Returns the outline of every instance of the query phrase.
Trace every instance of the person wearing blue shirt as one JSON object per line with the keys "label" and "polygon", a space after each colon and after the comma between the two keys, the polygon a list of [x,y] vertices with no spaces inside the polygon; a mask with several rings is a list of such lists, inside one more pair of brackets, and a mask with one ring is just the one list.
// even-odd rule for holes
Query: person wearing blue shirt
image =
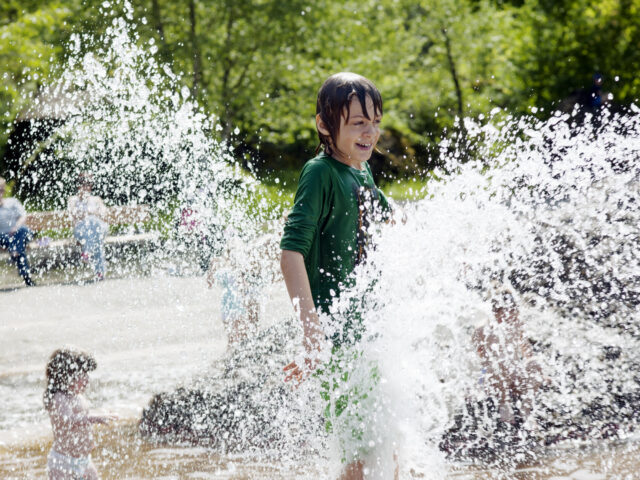
{"label": "person wearing blue shirt", "polygon": [[26,211],[20,201],[13,197],[5,197],[5,193],[7,188],[7,184],[4,178],[0,177],[0,248],[8,250],[12,261],[17,265],[19,273],[27,286],[35,286],[30,274],[30,268],[26,254],[26,247],[28,243],[32,238],[32,232],[26,227]]}

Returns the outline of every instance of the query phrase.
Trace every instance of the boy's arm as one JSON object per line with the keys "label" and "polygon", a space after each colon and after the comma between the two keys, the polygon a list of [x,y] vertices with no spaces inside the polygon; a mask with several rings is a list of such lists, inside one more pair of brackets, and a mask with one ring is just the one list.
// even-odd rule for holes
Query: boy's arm
{"label": "boy's arm", "polygon": [[283,250],[281,256],[281,268],[288,292],[295,309],[302,323],[304,338],[304,345],[308,354],[318,350],[320,346],[320,342],[324,335],[320,326],[319,320],[312,297],[311,290],[307,273],[302,254],[298,252],[290,250]]}
{"label": "boy's arm", "polygon": [[104,424],[112,422],[118,420],[119,416],[115,414],[92,414],[87,416],[89,423],[94,424]]}
{"label": "boy's arm", "polygon": [[394,226],[398,217],[403,225],[408,221],[407,215],[404,209],[400,207],[397,203],[390,200],[385,196],[382,190],[378,189],[379,196],[380,200],[381,212],[381,220]]}
{"label": "boy's arm", "polygon": [[325,162],[310,160],[302,169],[293,207],[288,217],[280,245],[281,251],[281,269],[289,295],[302,324],[304,337],[303,342],[306,353],[304,361],[292,362],[284,368],[286,373],[285,381],[296,379],[299,383],[314,369],[317,363],[324,334],[321,330],[311,291],[310,283],[304,260],[311,248],[319,226],[328,213],[331,202],[331,169]]}
{"label": "boy's arm", "polygon": [[295,360],[283,368],[286,373],[285,382],[294,379],[299,383],[303,381],[317,365],[319,361],[318,355],[321,349],[321,341],[324,335],[319,320],[312,297],[310,286],[302,253],[290,250],[283,250],[281,257],[281,267],[289,295],[303,325],[303,342],[306,353],[304,361],[305,365],[298,365]]}

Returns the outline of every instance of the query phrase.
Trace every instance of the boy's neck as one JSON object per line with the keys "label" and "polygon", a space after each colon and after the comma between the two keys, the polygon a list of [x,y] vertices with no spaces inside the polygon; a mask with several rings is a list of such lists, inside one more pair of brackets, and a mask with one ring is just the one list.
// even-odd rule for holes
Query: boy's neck
{"label": "boy's neck", "polygon": [[[356,160],[349,157],[345,158],[335,152],[329,156],[336,160],[348,166],[357,170],[364,170],[365,168],[363,164],[366,162],[360,162]],[[329,155],[326,151],[325,150],[325,154]]]}

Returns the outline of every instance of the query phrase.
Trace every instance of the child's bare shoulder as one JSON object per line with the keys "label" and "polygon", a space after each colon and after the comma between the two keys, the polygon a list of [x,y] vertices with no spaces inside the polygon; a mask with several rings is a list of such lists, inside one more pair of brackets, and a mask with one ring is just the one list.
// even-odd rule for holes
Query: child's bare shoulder
{"label": "child's bare shoulder", "polygon": [[73,396],[68,393],[67,393],[59,391],[54,393],[53,392],[52,399],[54,403],[67,403],[71,401],[72,397]]}
{"label": "child's bare shoulder", "polygon": [[51,414],[58,415],[66,415],[72,413],[74,409],[75,404],[73,396],[63,392],[55,392],[51,398],[51,401],[48,409]]}

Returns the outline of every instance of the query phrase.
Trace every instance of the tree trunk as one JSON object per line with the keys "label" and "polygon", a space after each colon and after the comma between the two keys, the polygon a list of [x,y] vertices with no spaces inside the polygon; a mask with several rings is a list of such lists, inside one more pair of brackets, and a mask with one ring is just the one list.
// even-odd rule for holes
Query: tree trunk
{"label": "tree trunk", "polygon": [[152,0],[152,13],[151,11],[154,27],[157,32],[159,36],[160,42],[163,48],[166,48],[166,45],[164,33],[164,29],[162,21],[161,13],[160,9],[159,0]]}
{"label": "tree trunk", "polygon": [[[231,104],[232,91],[231,82],[231,71],[235,65],[231,57],[225,56],[223,67],[221,86],[221,97],[225,118],[221,119],[223,124],[222,136],[224,140],[230,139],[234,116],[234,114]],[[232,34],[235,22],[235,13],[232,5],[229,5],[228,16],[226,25],[225,52],[229,52],[231,48]]]}
{"label": "tree trunk", "polygon": [[190,39],[192,48],[193,74],[192,95],[196,100],[198,98],[199,90],[202,77],[202,70],[201,53],[196,31],[196,23],[195,0],[189,0],[190,35]]}
{"label": "tree trunk", "polygon": [[452,54],[450,40],[446,27],[442,27],[441,30],[444,36],[446,52],[450,71],[454,83],[457,100],[458,111],[458,115],[461,121],[462,121],[464,113],[463,108],[463,101],[462,94],[459,81],[455,64]]}
{"label": "tree trunk", "polygon": [[469,159],[471,154],[467,140],[467,133],[464,121],[464,117],[463,98],[455,63],[452,52],[450,39],[446,27],[442,26],[441,30],[444,37],[446,51],[450,72],[454,83],[457,100],[457,113],[459,120],[459,134],[456,143],[460,153],[465,160]]}

